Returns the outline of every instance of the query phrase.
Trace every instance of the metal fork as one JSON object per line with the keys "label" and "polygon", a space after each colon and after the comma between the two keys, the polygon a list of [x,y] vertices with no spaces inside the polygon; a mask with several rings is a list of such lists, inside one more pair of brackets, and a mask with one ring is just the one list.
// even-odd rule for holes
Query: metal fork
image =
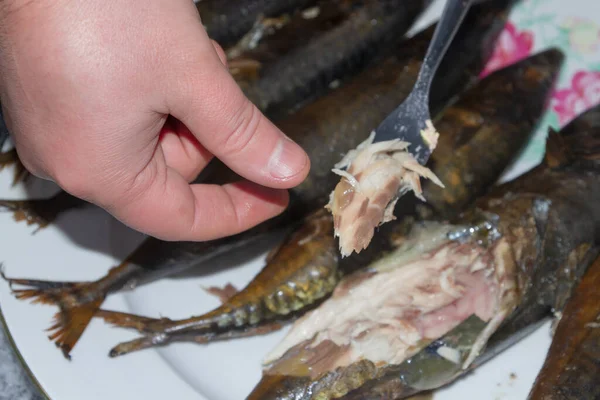
{"label": "metal fork", "polygon": [[443,11],[426,54],[413,90],[402,104],[389,114],[375,130],[374,142],[379,142],[397,139],[410,143],[408,150],[420,164],[424,165],[430,157],[432,150],[420,132],[427,128],[426,121],[431,120],[429,105],[429,95],[431,84],[440,63],[473,1],[469,0],[447,0]]}

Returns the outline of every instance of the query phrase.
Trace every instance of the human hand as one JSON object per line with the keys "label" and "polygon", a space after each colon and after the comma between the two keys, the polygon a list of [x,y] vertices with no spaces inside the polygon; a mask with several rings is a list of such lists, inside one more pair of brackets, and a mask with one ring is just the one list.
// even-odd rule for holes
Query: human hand
{"label": "human hand", "polygon": [[[228,72],[223,50],[208,38],[192,0],[158,0],[147,2],[127,2],[111,0],[81,2],[65,0],[43,1],[7,0],[0,5],[0,97],[6,122],[13,135],[20,158],[28,170],[40,177],[54,181],[66,191],[104,208],[132,228],[165,240],[208,240],[238,233],[282,212],[288,203],[287,189],[302,183],[311,165],[305,152],[282,133],[247,100]],[[189,184],[215,155],[247,181],[222,186]]]}

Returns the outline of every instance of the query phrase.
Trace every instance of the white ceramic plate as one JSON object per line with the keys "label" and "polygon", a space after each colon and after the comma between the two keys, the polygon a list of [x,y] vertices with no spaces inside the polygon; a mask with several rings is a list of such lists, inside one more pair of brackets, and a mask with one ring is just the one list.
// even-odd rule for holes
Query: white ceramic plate
{"label": "white ceramic plate", "polygon": [[[259,380],[261,358],[285,335],[286,329],[266,336],[209,345],[177,344],[136,353],[115,359],[107,358],[108,350],[117,343],[137,337],[134,332],[111,328],[99,321],[92,322],[75,348],[69,363],[49,341],[44,332],[57,308],[15,300],[5,282],[0,282],[0,303],[7,331],[24,363],[44,393],[52,400],[157,399],[172,398],[180,400],[239,400],[244,398]],[[543,152],[543,140],[548,125],[559,126],[564,124],[572,113],[600,101],[600,61],[598,55],[600,48],[594,38],[600,39],[599,16],[595,22],[584,18],[595,15],[593,0],[570,0],[567,11],[560,1],[526,0],[513,11],[513,26],[505,31],[496,59],[501,65],[552,45],[560,45],[569,57],[558,84],[563,96],[555,96],[541,127],[520,161],[506,176],[513,177],[540,160]],[[57,280],[91,280],[103,275],[141,241],[141,236],[125,228],[101,210],[90,208],[67,213],[52,226],[32,236],[33,228],[14,222],[9,214],[0,214],[0,258],[10,276]],[[203,291],[202,287],[231,283],[241,288],[261,269],[264,256],[244,260],[244,254],[236,254],[237,260],[218,259],[199,269],[206,274],[191,278],[162,280],[130,292],[110,296],[103,308],[156,317],[160,315],[179,318],[204,312],[218,305],[217,300]],[[436,400],[454,400],[467,398],[516,400],[525,398],[542,363],[550,342],[547,324],[533,334],[472,374],[434,395]],[[11,170],[0,173],[0,198],[39,197],[55,190],[54,186],[37,181],[26,187],[10,188]],[[412,31],[422,28],[438,17],[444,2],[436,1]],[[577,72],[592,75],[591,85],[598,84],[596,93],[578,89]]]}

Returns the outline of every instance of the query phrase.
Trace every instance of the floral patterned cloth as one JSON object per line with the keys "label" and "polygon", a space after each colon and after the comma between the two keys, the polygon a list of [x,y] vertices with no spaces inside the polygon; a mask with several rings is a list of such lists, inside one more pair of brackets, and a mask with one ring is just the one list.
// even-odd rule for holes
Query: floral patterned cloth
{"label": "floral patterned cloth", "polygon": [[515,25],[510,20],[498,38],[496,47],[485,69],[482,74],[483,77],[488,75],[495,70],[503,68],[520,60],[525,58],[530,55],[533,47],[533,33],[527,30],[518,31]]}
{"label": "floral patterned cloth", "polygon": [[499,38],[497,46],[481,76],[485,76],[496,70],[511,64],[528,56],[553,47],[561,48],[566,58],[543,120],[534,136],[518,161],[505,176],[509,175],[514,176],[538,163],[543,157],[545,146],[545,139],[549,127],[559,129],[584,111],[600,103],[600,13],[596,1],[578,0],[521,0],[513,8],[509,20]]}
{"label": "floral patterned cloth", "polygon": [[568,87],[564,89],[556,90],[553,96],[554,105],[553,110],[558,114],[559,124],[563,125],[584,111],[597,104],[600,103],[600,71],[591,71],[579,70],[574,74]]}

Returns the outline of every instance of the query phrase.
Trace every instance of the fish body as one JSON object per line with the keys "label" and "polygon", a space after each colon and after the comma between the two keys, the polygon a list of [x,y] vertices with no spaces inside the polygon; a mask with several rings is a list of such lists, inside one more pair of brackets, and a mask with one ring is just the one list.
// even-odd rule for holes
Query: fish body
{"label": "fish body", "polygon": [[259,67],[265,64],[270,64],[291,51],[304,45],[337,26],[348,18],[352,11],[360,7],[365,2],[339,1],[331,1],[317,0],[314,5],[297,10],[291,13],[284,13],[274,17],[260,19],[237,43],[226,50],[227,59],[230,63],[229,67],[234,77],[241,72],[234,69],[243,67],[238,61],[250,61]]}
{"label": "fish body", "polygon": [[209,0],[196,3],[202,21],[210,38],[219,43],[222,47],[226,48],[234,44],[246,34],[261,17],[271,17],[315,4],[317,0],[230,0],[226,1],[218,0]]}
{"label": "fish body", "polygon": [[[346,288],[343,280],[330,299],[298,320],[281,344],[267,357],[264,378],[248,399],[355,399],[374,400],[403,399],[420,392],[434,389],[451,382],[489,358],[486,348],[492,349],[509,335],[516,335],[515,322],[541,309],[548,315],[554,310],[565,310],[564,304],[599,252],[600,226],[600,180],[598,159],[600,130],[575,131],[571,125],[558,134],[550,134],[548,141],[548,154],[543,164],[513,181],[497,187],[481,198],[468,210],[450,222],[431,221],[418,225],[405,243],[393,253],[352,277]],[[598,117],[598,107],[580,118]],[[370,285],[379,289],[365,291]]]}
{"label": "fish body", "polygon": [[590,400],[600,398],[600,388],[598,384],[598,378],[600,374],[600,290],[600,259],[598,257],[583,277],[563,311],[555,331],[547,357],[535,382],[528,399],[533,400]]}
{"label": "fish body", "polygon": [[[367,140],[359,145],[357,149],[351,152],[352,156],[335,165],[334,172],[342,176],[331,195],[328,207],[334,216],[335,226],[335,236],[340,238],[340,250],[344,256],[365,250],[375,234],[375,229],[392,219],[391,213],[400,195],[412,189],[419,198],[426,201],[420,194],[420,175],[429,178],[437,187],[431,188],[433,201],[454,203],[458,201],[454,196],[460,196],[472,180],[467,176],[458,176],[452,167],[442,172],[443,176],[437,176],[425,168],[416,164],[405,148],[407,143],[400,142],[397,149],[390,148],[395,144],[380,143],[372,144]],[[456,109],[456,118],[461,118],[465,124],[473,127],[473,133],[478,129],[484,130],[479,115]],[[497,113],[527,113],[528,104],[508,103],[497,107]],[[484,109],[497,106],[485,103],[495,102],[494,96],[472,97],[468,100],[472,103],[480,103],[480,108]],[[472,159],[453,155],[449,155],[451,164],[460,162],[471,163]],[[438,145],[447,145],[449,140],[461,140],[442,134]],[[440,133],[445,131],[444,121],[435,121],[436,128]],[[448,182],[463,182],[447,190],[445,186]],[[494,88],[490,90],[511,91],[510,86]],[[491,168],[488,173],[493,176],[498,172]],[[490,176],[482,171],[481,178],[486,179]],[[533,103],[531,107],[540,108],[540,103]],[[522,122],[528,126],[532,123],[526,119]],[[347,171],[340,171],[343,167],[347,167]],[[473,153],[472,157],[478,157],[477,153]],[[518,124],[507,129],[517,128]],[[486,134],[481,133],[482,141]],[[440,153],[436,151],[433,156]]]}
{"label": "fish body", "polygon": [[[304,13],[295,18],[302,19],[299,23],[283,28],[272,37],[280,42],[288,36],[302,37],[302,24],[312,25],[316,31],[321,27],[319,34],[299,42],[297,48],[292,45],[286,46],[286,53],[276,58],[270,63],[261,62],[257,56],[265,51],[259,47],[253,52],[239,56],[245,60],[258,60],[259,68],[256,80],[242,86],[248,98],[260,108],[271,115],[279,115],[317,98],[330,87],[331,83],[339,84],[357,70],[370,63],[391,46],[395,47],[401,41],[412,23],[424,8],[427,2],[423,0],[404,1],[400,0],[342,0],[336,1],[326,0],[317,4],[323,15],[315,17],[316,21],[306,21]],[[270,44],[267,40],[264,46],[274,50],[276,43]],[[323,29],[328,21],[335,21],[329,29]],[[235,58],[229,62],[235,65]]]}
{"label": "fish body", "polygon": [[[477,148],[481,150],[491,148],[490,157],[496,159],[512,153],[527,141],[528,135],[524,133],[531,131],[544,107],[547,97],[547,90],[554,82],[557,65],[555,52],[549,52],[547,58],[532,59],[531,64],[519,63],[496,73],[506,75],[506,79],[485,80],[462,96],[459,104],[454,105],[434,124],[442,134],[438,146],[456,148],[456,152],[434,151],[431,165],[442,161],[446,167],[434,174],[441,182],[428,182],[429,193],[426,200],[449,212],[460,210],[468,200],[471,187],[486,188],[477,179],[487,183],[497,178],[506,166],[500,163],[494,165],[476,162],[481,160],[480,153],[472,150]],[[397,189],[395,185],[376,187],[391,172],[380,171],[384,178],[377,178],[375,170],[358,178],[364,182],[352,183],[350,178],[343,178],[331,196],[328,206],[334,217],[335,236],[339,236],[340,249],[343,255],[365,250],[374,236],[374,229],[380,221],[380,215],[373,203],[365,200],[363,195],[374,187],[380,192],[390,189],[395,193]],[[501,140],[497,132],[515,132],[515,140],[493,144],[494,138]],[[533,88],[540,90],[535,95],[527,94],[523,96],[533,101],[519,103],[514,100]],[[456,147],[473,136],[477,135],[471,146],[461,150]],[[447,135],[447,131],[454,129],[459,125],[464,132],[456,135]],[[386,210],[386,221],[394,219],[391,211],[396,205],[393,201],[391,210]],[[466,165],[478,167],[478,174],[474,174]],[[378,162],[386,162],[380,157]],[[468,156],[460,152],[469,152]],[[512,81],[509,86],[505,81]],[[416,186],[421,187],[417,180]]]}
{"label": "fish body", "polygon": [[[559,317],[553,333],[553,339],[545,361],[529,395],[529,400],[583,400],[600,398],[598,379],[600,372],[600,312],[600,298],[598,288],[600,284],[600,258],[596,258],[577,285],[577,278],[580,274],[571,270],[565,271],[568,278],[566,284],[558,279],[548,280],[548,285],[555,288],[558,294],[553,305],[553,310]],[[597,162],[594,153],[600,134],[600,106],[596,106],[570,122],[563,130],[559,140],[555,140],[555,150],[546,157],[549,163],[553,165],[563,163],[573,156],[571,149],[582,155],[582,163],[592,165]],[[587,136],[585,140],[578,140],[583,134]]]}
{"label": "fish body", "polygon": [[[331,165],[341,154],[356,146],[364,133],[372,129],[407,96],[412,88],[433,32],[432,27],[396,47],[389,57],[369,67],[342,86],[299,110],[289,117],[277,122],[278,126],[307,151],[311,160],[311,172],[303,183],[290,191],[290,206],[283,214],[243,233],[230,237],[208,242],[165,242],[150,237],[118,266],[110,270],[106,276],[95,282],[70,283],[41,282],[21,279],[11,281],[31,287],[16,292],[17,297],[28,298],[59,306],[56,341],[67,356],[107,294],[126,289],[182,271],[218,255],[240,248],[274,229],[300,222],[316,208],[324,205],[334,178],[330,172]],[[434,81],[432,93],[432,108],[439,109],[464,88],[476,80],[493,48],[493,41],[504,25],[510,0],[484,2],[472,8],[464,24],[440,68],[440,77]],[[223,179],[229,170],[220,172],[213,171],[213,176]],[[209,183],[222,183],[208,179]],[[73,302],[73,295],[79,299]]]}

